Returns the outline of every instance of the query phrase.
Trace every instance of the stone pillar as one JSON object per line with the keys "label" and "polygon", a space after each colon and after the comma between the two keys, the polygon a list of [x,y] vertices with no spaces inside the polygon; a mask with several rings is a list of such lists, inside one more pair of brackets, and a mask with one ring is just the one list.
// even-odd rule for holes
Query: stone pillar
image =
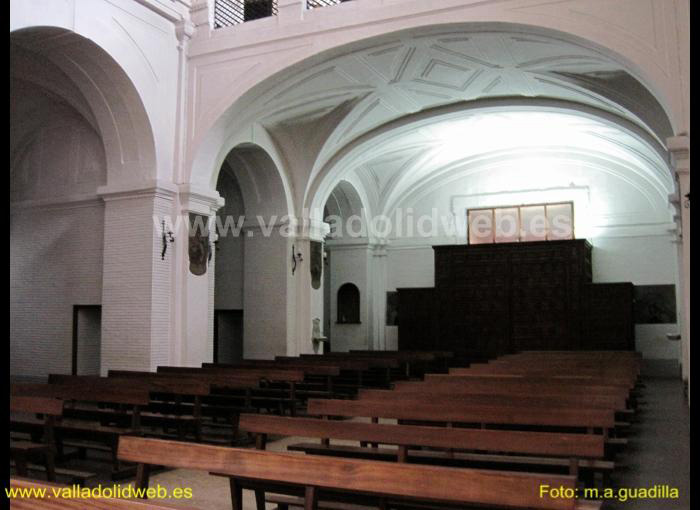
{"label": "stone pillar", "polygon": [[387,266],[387,251],[385,242],[381,242],[373,246],[371,266],[371,276],[370,280],[371,290],[373,297],[373,319],[370,339],[372,344],[371,348],[375,350],[386,350],[386,340],[385,336],[386,324],[386,300],[388,269]]}
{"label": "stone pillar", "polygon": [[[321,349],[313,344],[313,320],[317,318],[323,323],[323,277],[321,277],[321,283],[318,289],[312,288],[311,261],[311,241],[323,243],[324,237],[329,233],[329,228],[327,224],[317,219],[307,217],[294,220],[290,226],[291,235],[288,239],[290,273],[290,298],[288,304],[288,314],[290,325],[287,346],[287,354],[294,356],[301,354],[315,353]],[[296,264],[293,274],[290,268]],[[292,253],[294,253],[295,262],[292,261]]]}
{"label": "stone pillar", "polygon": [[171,270],[173,262],[173,252],[169,251],[162,259],[162,228],[158,219],[172,214],[176,192],[175,185],[155,181],[136,185],[103,186],[97,191],[105,203],[104,251],[102,298],[101,371],[103,376],[110,369],[154,370],[159,364],[167,364],[169,360],[171,317]]}
{"label": "stone pillar", "polygon": [[[174,328],[171,347],[171,363],[186,366],[200,366],[202,362],[210,362],[213,358],[214,266],[213,242],[215,238],[215,213],[225,203],[216,191],[198,189],[188,185],[180,185],[178,216],[173,223],[175,235],[174,250],[176,258],[174,273],[174,283],[173,294],[176,300],[174,307]],[[206,272],[200,275],[194,274],[190,268],[190,233],[190,215],[199,215],[203,222],[208,221],[211,257],[206,263]]]}
{"label": "stone pillar", "polygon": [[683,301],[682,342],[682,360],[684,368],[683,372],[688,384],[688,399],[690,403],[690,349],[691,345],[690,328],[690,210],[690,177],[689,138],[685,136],[677,136],[667,139],[667,145],[673,159],[680,197],[681,238],[682,242],[681,253],[680,280],[682,284]]}

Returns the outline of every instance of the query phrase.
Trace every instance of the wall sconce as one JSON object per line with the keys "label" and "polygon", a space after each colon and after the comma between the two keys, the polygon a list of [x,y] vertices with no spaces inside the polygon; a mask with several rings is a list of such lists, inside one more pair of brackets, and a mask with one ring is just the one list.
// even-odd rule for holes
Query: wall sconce
{"label": "wall sconce", "polygon": [[303,257],[301,252],[296,252],[295,247],[293,244],[292,249],[292,274],[293,276],[296,270],[297,266],[297,265],[303,261]]}
{"label": "wall sconce", "polygon": [[684,207],[689,209],[690,207],[690,192],[689,192],[685,195],[684,196],[685,200],[684,203]]}
{"label": "wall sconce", "polygon": [[175,239],[172,230],[168,230],[166,233],[165,226],[165,220],[162,220],[162,245],[161,260],[164,260],[167,250],[168,242],[173,243]]}

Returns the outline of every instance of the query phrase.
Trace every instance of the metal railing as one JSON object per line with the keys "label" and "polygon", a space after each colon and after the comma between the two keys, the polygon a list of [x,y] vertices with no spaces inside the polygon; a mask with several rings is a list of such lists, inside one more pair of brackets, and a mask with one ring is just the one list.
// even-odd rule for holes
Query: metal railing
{"label": "metal railing", "polygon": [[278,11],[277,6],[277,0],[216,0],[214,12],[214,27],[218,28],[230,26],[261,18],[277,15]]}
{"label": "metal railing", "polygon": [[[214,28],[226,27],[265,17],[274,16],[278,14],[277,0],[215,0],[214,19]],[[306,9],[313,9],[335,5],[352,0],[306,0]]]}
{"label": "metal railing", "polygon": [[344,2],[350,1],[352,0],[307,0],[307,9],[313,9],[317,8],[330,6],[337,5]]}

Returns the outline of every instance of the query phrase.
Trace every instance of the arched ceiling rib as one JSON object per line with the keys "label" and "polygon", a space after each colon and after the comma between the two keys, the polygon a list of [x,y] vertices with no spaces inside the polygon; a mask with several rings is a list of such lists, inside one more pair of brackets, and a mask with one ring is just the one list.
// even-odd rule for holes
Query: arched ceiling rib
{"label": "arched ceiling rib", "polygon": [[[649,181],[660,196],[673,188],[661,141],[672,133],[668,118],[652,94],[622,65],[596,49],[531,28],[471,26],[466,29],[439,27],[387,35],[350,48],[347,52],[322,61],[320,57],[282,73],[259,87],[226,115],[233,131],[255,125],[264,129],[276,143],[295,174],[303,175],[295,185],[298,191],[305,185],[305,197],[298,197],[298,207],[321,206],[340,179],[351,178],[360,183],[380,214],[399,203],[401,195],[420,189],[431,172],[439,171],[449,162],[440,160],[445,134],[441,116],[427,117],[424,125],[395,130],[391,125],[425,112],[494,100],[518,105],[515,114],[527,101],[539,106],[544,102],[576,105],[617,121],[623,128],[591,120],[592,115],[550,117],[558,122],[566,118],[566,128],[541,131],[538,141],[530,139],[527,150],[566,149],[602,153],[625,160],[630,172],[640,172],[639,179]],[[455,143],[466,151],[453,157],[466,160],[484,153],[523,149],[492,130],[486,130],[490,136],[478,144]],[[546,140],[562,132],[578,137],[576,142]],[[362,147],[360,154],[348,158],[354,144]],[[531,128],[520,126],[525,134],[535,133]],[[384,138],[385,126],[394,132]]]}

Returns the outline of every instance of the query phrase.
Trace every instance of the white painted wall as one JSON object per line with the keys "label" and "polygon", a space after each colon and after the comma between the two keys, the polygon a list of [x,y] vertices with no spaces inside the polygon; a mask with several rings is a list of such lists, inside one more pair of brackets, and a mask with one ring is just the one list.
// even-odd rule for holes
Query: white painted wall
{"label": "white painted wall", "polygon": [[[372,349],[371,331],[372,309],[369,294],[371,283],[369,279],[371,250],[366,241],[358,241],[358,244],[335,244],[329,241],[327,249],[331,252],[330,294],[331,298],[330,316],[331,334],[331,350],[335,352],[342,352],[354,349]],[[337,323],[338,313],[338,290],[344,283],[353,283],[360,291],[360,324],[341,324]]]}
{"label": "white painted wall", "polygon": [[292,253],[288,248],[288,239],[279,234],[279,230],[274,228],[270,237],[265,237],[259,229],[247,229],[244,245],[244,261],[245,265],[244,288],[244,357],[250,359],[271,359],[277,356],[284,356],[287,352],[287,287],[288,281],[287,268]]}
{"label": "white painted wall", "polygon": [[74,304],[100,304],[102,300],[102,267],[104,206],[97,200],[88,205],[73,207],[69,204],[48,209],[11,210],[10,221],[10,369],[12,375],[44,376],[51,372],[70,373],[72,345],[72,316]]}
{"label": "white painted wall", "polygon": [[[11,145],[10,174],[10,357],[12,374],[39,376],[54,372],[70,373],[72,345],[72,312],[74,304],[102,304],[102,294],[104,205],[96,194],[96,188],[106,180],[105,154],[100,137],[85,119],[77,111],[22,82],[13,82],[11,106],[15,115],[25,119],[25,123],[15,123]],[[33,114],[44,121],[32,127]]]}

